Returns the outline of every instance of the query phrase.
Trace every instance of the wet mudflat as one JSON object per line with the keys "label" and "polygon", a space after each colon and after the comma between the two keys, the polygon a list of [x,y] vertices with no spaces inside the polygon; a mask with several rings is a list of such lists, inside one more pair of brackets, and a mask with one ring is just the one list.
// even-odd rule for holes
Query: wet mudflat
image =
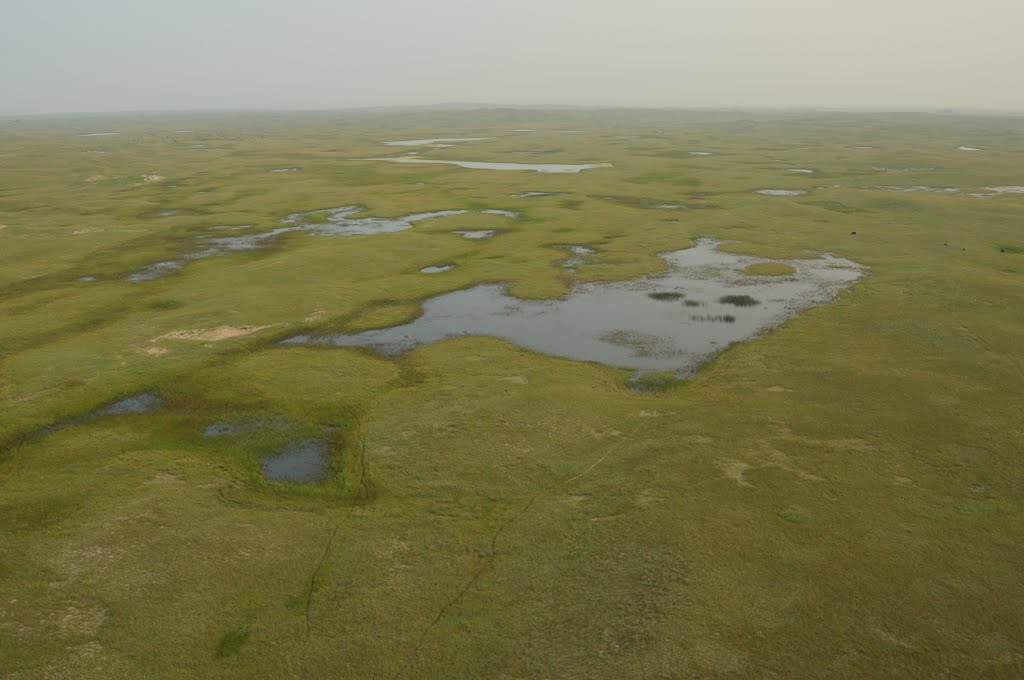
{"label": "wet mudflat", "polygon": [[368,160],[412,164],[442,164],[453,165],[469,169],[508,171],[534,171],[544,173],[577,173],[591,169],[612,167],[611,163],[567,164],[537,164],[502,162],[459,161],[403,157],[396,158],[369,158],[360,160]]}
{"label": "wet mudflat", "polygon": [[662,254],[670,268],[666,274],[627,282],[581,284],[560,300],[524,301],[508,295],[500,284],[485,284],[425,300],[422,316],[407,324],[353,334],[301,335],[285,340],[284,344],[307,344],[373,348],[385,354],[399,354],[423,345],[465,335],[494,336],[546,354],[640,370],[671,370],[685,376],[729,344],[751,338],[812,306],[826,302],[863,275],[863,269],[851,261],[826,255],[817,259],[787,261],[796,270],[792,277],[751,277],[742,270],[759,259],[717,251],[718,241],[701,239],[694,248]]}

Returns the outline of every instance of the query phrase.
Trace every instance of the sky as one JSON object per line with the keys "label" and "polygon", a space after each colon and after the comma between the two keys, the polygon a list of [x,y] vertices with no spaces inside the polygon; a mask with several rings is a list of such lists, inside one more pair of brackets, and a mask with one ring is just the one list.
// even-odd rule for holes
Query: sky
{"label": "sky", "polygon": [[532,105],[891,109],[959,109],[1024,110],[1024,38],[1024,0],[483,0],[0,0],[0,115],[101,112],[239,109],[329,109],[461,102]]}

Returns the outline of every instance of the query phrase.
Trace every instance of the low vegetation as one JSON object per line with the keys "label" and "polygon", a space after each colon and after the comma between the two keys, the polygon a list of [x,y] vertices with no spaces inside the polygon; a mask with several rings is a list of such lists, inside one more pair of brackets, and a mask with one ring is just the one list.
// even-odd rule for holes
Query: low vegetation
{"label": "low vegetation", "polygon": [[[1024,258],[1017,257],[1024,197],[874,192],[884,166],[914,168],[905,184],[964,188],[1021,183],[1024,125],[1020,118],[890,115],[720,113],[495,111],[97,119],[0,121],[0,507],[0,676],[7,678],[461,678],[1024,677],[1021,415],[1024,410]],[[672,372],[643,374],[531,352],[490,337],[458,337],[394,357],[362,349],[282,345],[285,338],[406,323],[434,294],[499,281],[521,299],[555,299],[582,282],[632,279],[664,270],[659,256],[708,236],[759,259],[789,259],[828,252],[864,264],[871,274],[834,299],[749,342],[731,345],[685,381]],[[426,220],[398,233],[343,238],[291,232],[250,251],[194,260],[170,275],[135,283],[124,278],[156,262],[180,260],[219,225],[271,230],[289,213],[361,204],[375,217],[457,209],[506,208],[523,212],[519,219],[476,213]],[[423,152],[434,158],[557,163],[610,162],[613,167],[559,175],[357,161],[385,153],[384,140],[480,136],[491,140]],[[268,482],[259,461],[309,439],[326,443],[330,472],[320,483]],[[819,169],[828,181],[786,173],[786,185],[813,190],[813,197],[760,196],[752,188],[778,185],[780,164]],[[637,192],[671,204],[693,204],[696,184],[714,200],[712,210],[652,210],[647,199],[605,200]],[[159,397],[156,409],[91,417],[101,409],[139,393]],[[689,293],[656,309],[685,324],[708,298]],[[596,250],[569,271],[562,243]],[[493,239],[455,238],[456,230],[501,229]],[[418,270],[441,261],[460,265],[433,277]],[[610,135],[637,136],[630,145],[610,143]],[[531,190],[560,196],[513,198]],[[78,137],[105,128],[118,136]],[[967,142],[987,151],[957,152]]]}

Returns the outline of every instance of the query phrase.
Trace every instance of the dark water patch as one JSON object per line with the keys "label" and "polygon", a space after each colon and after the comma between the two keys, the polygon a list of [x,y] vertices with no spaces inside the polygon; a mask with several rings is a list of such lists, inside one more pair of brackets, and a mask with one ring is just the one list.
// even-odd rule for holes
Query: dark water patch
{"label": "dark water patch", "polygon": [[[748,339],[812,306],[829,301],[863,274],[863,269],[852,262],[828,255],[819,258],[788,261],[797,272],[791,277],[759,280],[754,284],[742,270],[759,259],[717,251],[718,242],[703,238],[692,248],[660,255],[669,265],[667,273],[631,281],[580,283],[561,299],[539,301],[518,299],[508,294],[501,284],[485,284],[437,296],[424,301],[422,315],[408,324],[350,334],[340,333],[313,337],[306,335],[285,339],[284,345],[312,344],[345,347],[369,347],[388,355],[400,354],[423,345],[468,335],[493,336],[545,354],[633,369],[692,372],[701,363],[734,342]],[[685,305],[667,305],[649,295],[664,290],[677,290],[693,300],[705,300],[706,316],[721,317],[716,324],[694,319]],[[755,290],[762,302],[738,314],[734,305],[718,302],[724,297],[745,295]]]}
{"label": "dark water patch", "polygon": [[306,439],[289,443],[277,454],[261,458],[260,467],[262,474],[268,481],[282,482],[309,483],[323,481],[328,477],[330,461],[329,448],[327,441],[320,439]]}
{"label": "dark water patch", "polygon": [[719,303],[742,307],[747,307],[759,305],[759,301],[748,295],[741,295],[733,294],[723,296],[719,299]]}
{"label": "dark water patch", "polygon": [[684,293],[664,291],[657,291],[647,294],[652,299],[662,301],[675,301],[684,297]]}

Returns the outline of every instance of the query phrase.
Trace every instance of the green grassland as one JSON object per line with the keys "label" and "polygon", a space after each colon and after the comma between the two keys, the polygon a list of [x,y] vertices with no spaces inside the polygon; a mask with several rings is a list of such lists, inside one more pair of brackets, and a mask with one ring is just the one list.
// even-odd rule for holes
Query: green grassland
{"label": "green grassland", "polygon": [[[0,678],[732,678],[1019,677],[1024,674],[1024,194],[993,197],[879,191],[877,185],[979,188],[1024,184],[1024,119],[953,116],[496,110],[490,111],[0,120],[0,422]],[[661,270],[660,254],[704,236],[727,240],[729,250],[776,260],[830,252],[868,266],[870,273],[833,303],[810,310],[763,337],[732,346],[684,383],[652,379],[653,390],[636,389],[627,371],[537,354],[493,338],[467,337],[390,358],[359,349],[281,346],[294,333],[377,328],[414,319],[426,297],[484,282],[502,281],[520,298],[557,298],[578,281],[621,280]],[[347,205],[379,217],[451,209],[521,211],[520,219],[474,213],[420,222],[408,231],[352,238],[285,233],[261,250],[189,262],[177,275],[134,284],[123,277],[154,262],[181,258],[216,224],[271,229],[288,213]],[[434,137],[489,137],[425,153],[424,158],[547,163],[609,162],[613,167],[572,174],[478,171],[443,165],[403,165],[357,160],[408,151],[382,141]],[[311,436],[330,441],[334,476],[319,485],[274,484],[261,478],[258,459],[290,439]],[[162,395],[163,408],[41,432],[141,390]],[[266,421],[269,427],[240,437],[203,438],[203,427],[222,420]],[[267,328],[225,340],[163,337],[227,326]],[[595,254],[567,271],[565,244],[588,245]],[[449,233],[459,229],[497,229],[493,239],[473,241]],[[809,190],[797,198],[755,195],[762,188]],[[417,270],[442,261],[459,267],[428,277]],[[764,275],[789,273],[765,262]],[[557,196],[513,198],[529,190]]]}

